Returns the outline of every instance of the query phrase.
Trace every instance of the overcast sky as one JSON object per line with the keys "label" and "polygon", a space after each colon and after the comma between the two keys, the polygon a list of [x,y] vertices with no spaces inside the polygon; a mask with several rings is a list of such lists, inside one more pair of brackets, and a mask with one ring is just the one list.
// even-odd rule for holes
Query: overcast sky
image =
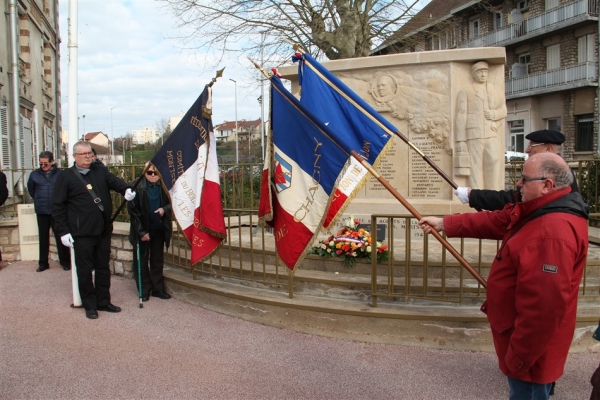
{"label": "overcast sky", "polygon": [[[115,107],[112,111],[112,131],[115,137],[123,136],[128,132],[148,126],[155,128],[158,121],[187,111],[201,92],[204,86],[215,76],[216,68],[208,70],[204,67],[206,63],[203,54],[191,54],[180,50],[181,44],[171,38],[179,33],[174,26],[176,22],[161,3],[150,0],[78,0],[78,98],[79,132],[103,131],[111,138],[111,108]],[[261,93],[257,83],[247,82],[252,74],[247,71],[254,68],[248,61],[235,59],[222,64],[219,68],[226,67],[224,74],[213,86],[213,125],[235,120],[235,85],[230,79],[237,80],[237,120],[261,118],[261,109],[257,100]],[[62,115],[63,129],[69,130],[68,93],[68,0],[60,0]],[[268,86],[265,84],[265,97],[268,98]],[[265,121],[269,118],[265,107]]]}

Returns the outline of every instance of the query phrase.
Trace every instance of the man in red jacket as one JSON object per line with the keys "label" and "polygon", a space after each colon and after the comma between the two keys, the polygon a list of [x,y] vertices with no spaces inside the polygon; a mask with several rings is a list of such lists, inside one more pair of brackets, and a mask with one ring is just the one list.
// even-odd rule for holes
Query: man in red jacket
{"label": "man in red jacket", "polygon": [[575,329],[578,293],[588,249],[588,235],[587,220],[589,209],[579,193],[570,191],[573,175],[565,161],[557,154],[543,153],[531,156],[524,164],[522,176],[518,183],[522,196],[522,202],[506,205],[503,210],[451,215],[443,218],[425,217],[418,222],[426,233],[444,230],[449,237],[467,237],[489,239],[502,239],[502,244],[492,264],[487,283],[487,299],[480,309],[486,314],[490,324],[500,369],[507,376],[510,389],[510,399],[548,399],[551,386],[562,374]]}

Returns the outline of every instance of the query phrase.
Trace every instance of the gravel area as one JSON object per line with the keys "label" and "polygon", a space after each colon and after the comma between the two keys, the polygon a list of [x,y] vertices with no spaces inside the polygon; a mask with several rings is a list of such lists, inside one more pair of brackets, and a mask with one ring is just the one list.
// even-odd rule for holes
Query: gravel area
{"label": "gravel area", "polygon": [[[111,291],[114,303],[124,310],[120,313],[100,312],[97,320],[86,319],[83,309],[72,309],[71,274],[53,262],[50,269],[41,273],[35,272],[37,262],[15,262],[0,271],[0,399],[462,399],[507,399],[508,387],[504,376],[498,369],[495,355],[487,353],[442,351],[399,346],[369,344],[307,335],[252,323],[209,311],[175,299],[165,300],[152,297],[140,310],[134,281],[113,275]],[[589,378],[600,360],[598,353],[570,354],[564,376],[558,381],[555,399],[588,399],[591,389]]]}

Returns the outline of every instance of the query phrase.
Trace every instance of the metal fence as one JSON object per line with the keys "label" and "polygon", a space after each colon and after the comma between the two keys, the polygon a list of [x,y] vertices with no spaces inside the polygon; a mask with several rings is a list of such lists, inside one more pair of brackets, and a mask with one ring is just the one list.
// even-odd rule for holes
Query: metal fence
{"label": "metal fence", "polygon": [[[372,215],[372,232],[383,220],[388,234],[383,243],[388,246],[389,258],[383,262],[358,262],[350,269],[343,267],[338,258],[323,258],[313,255],[307,256],[299,269],[292,275],[276,256],[274,238],[270,231],[258,225],[257,211],[225,209],[228,231],[227,241],[210,258],[194,266],[189,264],[189,247],[182,233],[178,232],[167,257],[169,263],[189,270],[195,280],[201,275],[286,293],[291,299],[296,291],[314,294],[350,290],[358,299],[372,298],[372,306],[377,306],[378,300],[386,302],[424,300],[464,304],[478,303],[485,298],[485,289],[448,252],[443,246],[432,237],[410,228],[416,224],[416,219],[411,215]],[[501,241],[457,238],[447,240],[469,263],[478,274],[486,280],[494,257],[500,246]],[[580,292],[580,296],[597,299],[599,294],[600,270],[600,245],[591,244]],[[404,231],[393,227],[400,221]],[[592,214],[593,219],[600,220],[600,213]]]}
{"label": "metal fence", "polygon": [[[292,275],[276,256],[274,238],[270,230],[259,225],[257,211],[259,199],[262,165],[222,165],[221,170],[221,185],[227,229],[227,239],[209,259],[195,266],[190,266],[190,246],[179,228],[173,235],[172,245],[166,255],[166,262],[189,270],[195,279],[200,275],[231,280],[240,283],[284,292],[293,297],[294,291],[311,292],[326,291],[333,286],[350,291],[363,299],[370,296],[375,307],[379,301],[407,301],[418,299],[465,304],[485,297],[485,291],[477,281],[434,239],[410,227],[417,223],[412,215],[373,215],[371,219],[387,226],[385,242],[390,252],[389,261],[378,264],[357,262],[351,270],[344,269],[335,258],[323,259],[315,255],[307,256],[301,268]],[[482,277],[487,277],[493,258],[499,247],[499,241],[465,239],[448,240]],[[600,160],[584,160],[574,166],[582,195],[591,204],[592,217],[590,221],[592,228],[600,223],[598,205],[599,189],[598,184]],[[600,247],[592,243],[581,288],[581,296],[597,297],[599,292],[600,270]],[[110,167],[113,172],[127,181],[133,180],[142,170],[142,165]],[[521,172],[522,162],[511,162],[506,169],[507,187],[514,187]],[[29,202],[26,195],[12,197],[18,201],[4,207],[3,213],[16,212],[16,203]],[[13,176],[28,176],[28,170],[4,171]],[[119,195],[112,197],[115,207],[121,203],[122,199]],[[395,227],[402,224],[404,231]],[[124,212],[122,219],[129,219]]]}

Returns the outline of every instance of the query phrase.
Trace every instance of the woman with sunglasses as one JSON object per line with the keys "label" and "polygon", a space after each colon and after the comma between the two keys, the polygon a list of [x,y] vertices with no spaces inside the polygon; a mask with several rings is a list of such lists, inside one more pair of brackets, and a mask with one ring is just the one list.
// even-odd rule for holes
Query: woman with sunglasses
{"label": "woman with sunglasses", "polygon": [[[132,187],[136,187],[136,197],[127,204],[130,217],[130,230],[129,239],[134,248],[133,257],[133,269],[135,279],[142,301],[148,301],[150,295],[163,299],[167,299],[171,297],[165,290],[165,285],[163,276],[164,256],[164,248],[169,246],[172,233],[171,210],[170,199],[163,188],[162,183],[154,165],[148,162],[145,166],[145,172],[136,185],[132,182]],[[141,272],[141,280],[138,276],[138,266]],[[141,256],[138,264],[138,255]]]}
{"label": "woman with sunglasses", "polygon": [[30,175],[27,184],[28,191],[34,202],[34,207],[37,219],[39,238],[39,260],[37,272],[41,272],[47,270],[49,266],[48,258],[49,254],[50,228],[52,228],[55,238],[59,261],[64,270],[70,270],[71,266],[70,253],[69,249],[62,244],[60,237],[54,229],[54,220],[51,214],[52,199],[55,185],[58,177],[61,172],[54,163],[53,153],[49,151],[44,151],[39,154],[39,162],[40,168],[33,171]]}

